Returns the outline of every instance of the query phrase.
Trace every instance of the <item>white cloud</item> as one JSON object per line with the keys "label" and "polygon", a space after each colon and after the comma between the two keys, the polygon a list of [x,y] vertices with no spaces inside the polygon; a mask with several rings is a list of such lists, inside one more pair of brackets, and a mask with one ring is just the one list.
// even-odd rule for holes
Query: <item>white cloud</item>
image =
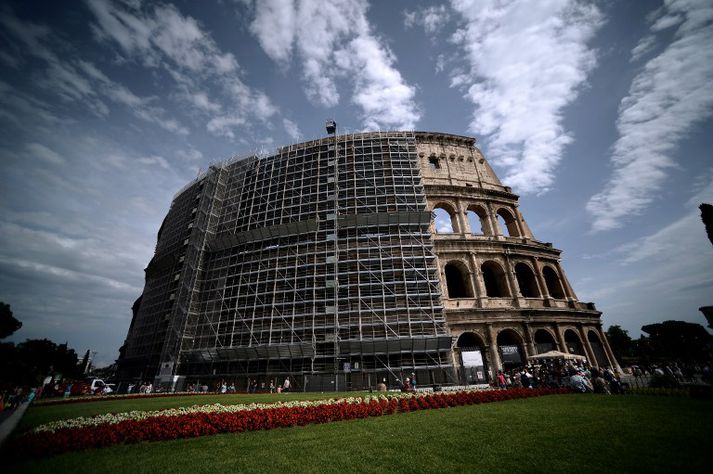
{"label": "white cloud", "polygon": [[713,88],[709,85],[713,72],[713,28],[709,25],[713,18],[713,10],[706,0],[692,1],[673,2],[667,5],[654,20],[651,30],[656,31],[678,25],[671,43],[659,54],[647,62],[640,73],[635,77],[628,94],[620,104],[617,126],[619,137],[614,145],[611,160],[614,170],[603,190],[590,199],[586,209],[594,216],[592,230],[601,231],[621,227],[630,216],[639,214],[650,205],[666,177],[667,169],[676,166],[671,153],[694,125],[711,116],[713,109]]}
{"label": "white cloud", "polygon": [[329,2],[310,0],[282,1],[274,0],[255,3],[255,17],[249,27],[268,56],[282,65],[291,59],[294,48],[300,58],[306,94],[311,101],[326,107],[334,107],[340,102],[340,96],[337,86],[337,78],[351,78],[355,87],[351,101],[360,107],[364,126],[368,129],[390,128],[413,129],[420,118],[420,114],[414,102],[415,88],[407,84],[395,66],[396,59],[384,42],[373,33],[366,15],[367,3],[363,0],[336,0]]}
{"label": "white cloud", "polygon": [[[277,109],[263,92],[253,90],[240,79],[240,68],[233,55],[220,49],[210,34],[193,18],[182,14],[175,6],[158,3],[147,5],[128,5],[108,0],[93,0],[87,2],[96,19],[93,29],[99,39],[117,44],[122,52],[147,67],[164,69],[176,82],[179,92],[176,96],[182,98],[190,109],[211,115],[206,121],[206,129],[211,133],[233,139],[235,128],[245,125],[250,117],[265,121],[277,113]],[[220,92],[219,97],[210,96],[208,90]],[[231,113],[225,113],[222,109],[229,109]]]}
{"label": "white cloud", "polygon": [[[291,56],[296,27],[295,0],[262,0],[257,6],[254,19],[250,26],[250,31],[257,36],[265,53],[274,61],[285,62],[289,60]],[[269,31],[269,40],[266,39]]]}
{"label": "white cloud", "polygon": [[137,159],[139,163],[150,166],[158,166],[164,169],[169,169],[170,166],[166,159],[160,156],[153,155],[151,156],[141,157]]}
{"label": "white cloud", "polygon": [[298,141],[302,136],[302,135],[297,124],[289,119],[285,118],[283,121],[283,125],[285,130],[292,140]]}
{"label": "white cloud", "polygon": [[36,157],[53,164],[66,164],[66,160],[58,153],[43,145],[38,143],[29,143],[26,147],[27,151],[31,157]]}
{"label": "white cloud", "polygon": [[574,100],[596,62],[595,52],[587,45],[602,23],[602,16],[596,6],[577,1],[555,0],[549,2],[452,0],[452,7],[461,15],[462,27],[452,37],[452,41],[465,49],[468,71],[456,69],[452,77],[452,86],[466,87],[465,96],[475,107],[469,129],[474,133],[486,136],[491,159],[508,170],[503,181],[521,192],[545,192],[553,182],[555,169],[562,157],[564,147],[573,140],[562,124],[564,109]]}
{"label": "white cloud", "polygon": [[441,5],[437,6],[431,6],[419,11],[404,11],[404,25],[407,29],[418,25],[423,26],[425,32],[432,35],[438,33],[445,24],[447,24],[450,19],[450,13],[446,5]]}

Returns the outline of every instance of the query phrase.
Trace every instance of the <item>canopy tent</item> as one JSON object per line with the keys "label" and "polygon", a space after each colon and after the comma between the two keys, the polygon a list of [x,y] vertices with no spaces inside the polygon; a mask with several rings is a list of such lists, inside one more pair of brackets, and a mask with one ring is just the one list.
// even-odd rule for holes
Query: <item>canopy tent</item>
{"label": "canopy tent", "polygon": [[532,356],[529,357],[529,359],[534,359],[538,360],[543,359],[557,359],[576,360],[580,360],[585,361],[587,357],[580,355],[560,352],[560,351],[554,350]]}

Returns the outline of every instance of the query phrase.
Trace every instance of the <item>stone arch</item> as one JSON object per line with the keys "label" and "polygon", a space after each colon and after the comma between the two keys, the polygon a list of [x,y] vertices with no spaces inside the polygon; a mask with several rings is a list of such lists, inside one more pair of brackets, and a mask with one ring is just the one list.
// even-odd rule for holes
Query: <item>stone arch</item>
{"label": "stone arch", "polygon": [[537,298],[541,297],[534,272],[528,264],[524,262],[518,262],[515,266],[515,273],[521,295],[527,298]]}
{"label": "stone arch", "polygon": [[595,357],[597,366],[601,367],[605,367],[610,366],[610,364],[603,345],[598,333],[596,330],[590,329],[587,333],[587,338],[593,353]]}
{"label": "stone arch", "polygon": [[557,349],[556,339],[552,332],[545,328],[541,328],[536,330],[534,334],[534,341],[536,352],[539,354]]}
{"label": "stone arch", "polygon": [[448,297],[452,299],[457,298],[472,298],[474,295],[472,285],[470,279],[470,273],[467,265],[460,261],[455,260],[453,261],[449,261],[444,267],[445,280],[448,293]]}
{"label": "stone arch", "polygon": [[455,207],[450,204],[442,202],[434,206],[432,212],[434,229],[435,233],[442,234],[450,234],[459,232],[458,222]]}
{"label": "stone arch", "polygon": [[491,234],[488,223],[488,214],[484,207],[477,205],[472,205],[467,208],[466,214],[471,234],[474,235],[489,235]]}
{"label": "stone arch", "polygon": [[485,262],[481,266],[481,270],[483,277],[483,281],[486,291],[486,295],[489,297],[509,297],[510,295],[509,289],[507,283],[507,277],[501,265],[495,261],[490,260]]}
{"label": "stone arch", "polygon": [[520,333],[514,329],[510,328],[505,328],[498,333],[496,338],[497,348],[501,358],[503,369],[507,370],[522,366],[526,364],[526,353],[524,349],[524,339]]}
{"label": "stone arch", "polygon": [[556,299],[564,299],[565,297],[564,289],[560,278],[556,270],[555,270],[550,266],[548,265],[543,267],[542,271],[547,287],[548,292],[550,296]]}
{"label": "stone arch", "polygon": [[519,237],[520,233],[518,225],[517,220],[511,211],[505,208],[499,208],[497,211],[498,221],[500,225],[502,234],[511,237]]}
{"label": "stone arch", "polygon": [[456,345],[459,355],[459,362],[461,369],[461,381],[466,384],[486,383],[488,379],[488,369],[489,363],[484,339],[478,334],[474,332],[466,331],[461,334],[456,341]]}
{"label": "stone arch", "polygon": [[577,332],[573,329],[568,329],[564,331],[564,336],[567,352],[579,355],[586,356],[583,344]]}

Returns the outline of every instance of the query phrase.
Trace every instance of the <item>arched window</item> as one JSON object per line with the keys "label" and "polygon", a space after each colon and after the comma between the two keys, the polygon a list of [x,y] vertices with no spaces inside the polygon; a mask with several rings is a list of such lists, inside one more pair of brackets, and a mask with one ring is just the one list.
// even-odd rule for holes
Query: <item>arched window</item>
{"label": "arched window", "polygon": [[452,220],[453,215],[452,211],[450,211],[442,207],[437,207],[433,209],[434,223],[434,228],[436,233],[443,234],[454,233],[456,230],[453,219]]}
{"label": "arched window", "polygon": [[481,267],[486,293],[488,297],[505,297],[510,296],[509,293],[505,274],[501,266],[497,263],[493,261],[483,262]]}
{"label": "arched window", "polygon": [[475,207],[470,209],[466,213],[468,222],[471,234],[476,235],[488,235],[487,219],[487,215],[484,209],[479,207]]}
{"label": "arched window", "polygon": [[502,208],[497,211],[498,219],[499,224],[503,235],[513,237],[517,237],[520,235],[516,220],[513,216],[511,212],[503,208]]}
{"label": "arched window", "polygon": [[530,298],[535,298],[540,296],[536,281],[535,276],[531,268],[527,264],[520,262],[515,265],[515,271],[520,291],[523,297]]}
{"label": "arched window", "polygon": [[445,265],[445,274],[449,299],[450,298],[466,298],[473,297],[472,289],[469,280],[467,270],[464,265],[458,262],[451,262]]}
{"label": "arched window", "polygon": [[548,266],[543,267],[543,274],[547,287],[549,295],[556,299],[561,299],[565,298],[565,296],[560,278],[554,270]]}

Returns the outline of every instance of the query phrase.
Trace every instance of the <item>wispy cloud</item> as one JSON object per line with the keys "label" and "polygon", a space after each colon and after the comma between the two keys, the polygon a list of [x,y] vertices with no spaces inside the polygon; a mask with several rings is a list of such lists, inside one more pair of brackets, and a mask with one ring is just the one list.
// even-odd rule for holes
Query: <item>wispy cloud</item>
{"label": "wispy cloud", "polygon": [[451,5],[459,14],[462,27],[451,37],[455,44],[465,48],[467,68],[453,73],[451,85],[465,89],[465,96],[475,107],[469,129],[474,133],[487,136],[488,147],[493,161],[508,170],[503,181],[521,192],[544,192],[552,185],[555,171],[565,148],[572,140],[572,134],[562,125],[564,109],[577,97],[596,61],[595,51],[587,45],[603,22],[603,16],[595,5],[578,1],[556,0],[548,2],[452,0]]}
{"label": "wispy cloud", "polygon": [[250,27],[267,55],[286,68],[295,50],[301,62],[306,94],[311,101],[326,107],[336,106],[340,101],[340,94],[337,87],[337,79],[351,79],[354,89],[351,101],[360,108],[364,127],[368,129],[389,128],[413,129],[420,118],[420,113],[415,103],[415,88],[407,83],[395,66],[396,58],[383,40],[374,34],[367,18],[367,2],[363,0],[338,0],[327,2],[312,0],[268,0],[257,2],[254,7],[255,15]]}
{"label": "wispy cloud", "polygon": [[710,82],[713,75],[713,9],[707,0],[668,2],[653,20],[650,30],[655,33],[668,28],[676,28],[672,41],[661,53],[647,62],[640,73],[634,79],[628,94],[621,102],[617,122],[619,137],[614,145],[611,160],[614,170],[603,190],[590,199],[586,209],[594,216],[592,227],[593,231],[603,231],[621,227],[629,217],[639,214],[650,205],[666,177],[666,171],[676,165],[672,152],[694,125],[713,114],[713,89]]}
{"label": "wispy cloud", "polygon": [[106,117],[110,111],[104,100],[109,100],[127,107],[138,118],[155,124],[169,131],[184,135],[189,132],[177,120],[167,118],[167,113],[163,108],[154,104],[155,99],[138,97],[124,86],[110,79],[94,65],[77,57],[60,57],[52,47],[63,42],[46,26],[22,21],[5,10],[0,17],[0,23],[23,46],[21,50],[45,63],[46,73],[36,81],[38,85],[58,95],[66,101],[84,104],[97,116]]}
{"label": "wispy cloud", "polygon": [[26,147],[27,152],[31,158],[38,158],[48,163],[59,165],[66,164],[66,160],[59,154],[44,145],[37,143],[29,143]]}
{"label": "wispy cloud", "polygon": [[284,118],[283,121],[283,125],[286,131],[290,138],[294,140],[298,140],[302,137],[302,133],[301,133],[297,124],[291,120]]}
{"label": "wispy cloud", "polygon": [[[206,129],[212,134],[235,139],[235,128],[248,125],[248,119],[267,120],[277,113],[277,109],[267,95],[248,86],[240,79],[241,71],[233,53],[222,51],[211,36],[197,20],[180,12],[175,6],[159,3],[131,5],[110,0],[93,0],[86,2],[96,19],[93,29],[98,39],[117,45],[123,55],[149,68],[161,68],[175,81],[176,97],[181,98],[189,109],[207,114]],[[219,95],[214,98],[209,91]]]}

